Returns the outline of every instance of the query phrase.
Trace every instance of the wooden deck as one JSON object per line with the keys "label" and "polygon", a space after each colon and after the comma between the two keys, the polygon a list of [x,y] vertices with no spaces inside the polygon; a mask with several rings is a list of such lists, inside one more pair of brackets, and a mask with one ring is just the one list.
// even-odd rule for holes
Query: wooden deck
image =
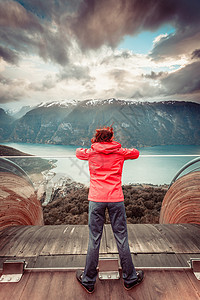
{"label": "wooden deck", "polygon": [[[6,259],[14,259],[23,258],[28,263],[23,276],[19,283],[0,283],[0,299],[31,300],[54,300],[67,299],[71,300],[84,299],[111,299],[116,300],[120,299],[155,300],[165,299],[168,300],[195,300],[200,299],[200,281],[198,281],[189,267],[188,260],[191,258],[200,258],[200,225],[192,224],[170,224],[166,225],[154,224],[137,224],[135,225],[128,225],[129,239],[130,247],[136,269],[143,269],[145,273],[145,278],[142,284],[127,292],[123,287],[123,280],[107,280],[103,281],[97,280],[94,294],[88,295],[77,282],[75,276],[75,272],[77,268],[84,268],[85,260],[87,251],[88,233],[88,229],[87,225],[32,226],[13,226],[0,231],[0,274],[3,263]],[[105,257],[114,257],[118,256],[116,246],[110,225],[105,225],[100,251],[100,256]]]}

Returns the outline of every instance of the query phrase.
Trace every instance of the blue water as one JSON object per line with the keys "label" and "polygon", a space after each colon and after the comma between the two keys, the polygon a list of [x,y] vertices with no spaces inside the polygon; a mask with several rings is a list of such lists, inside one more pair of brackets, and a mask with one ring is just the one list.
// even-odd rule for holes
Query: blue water
{"label": "blue water", "polygon": [[[141,156],[136,160],[131,160],[125,161],[122,179],[122,184],[134,183],[159,184],[169,184],[180,168],[188,162],[195,158],[191,155],[200,155],[200,145],[169,145],[167,146],[161,146],[147,147],[139,149]],[[63,158],[57,158],[56,167],[53,169],[55,173],[70,177],[71,179],[85,184],[89,184],[89,178],[88,165],[86,161],[81,161],[76,158],[75,155],[76,146],[56,145],[38,144],[16,143],[2,143],[2,145],[6,145],[27,153],[40,156],[54,156],[55,160],[57,156],[66,156]],[[190,155],[186,157],[145,157],[142,155]]]}

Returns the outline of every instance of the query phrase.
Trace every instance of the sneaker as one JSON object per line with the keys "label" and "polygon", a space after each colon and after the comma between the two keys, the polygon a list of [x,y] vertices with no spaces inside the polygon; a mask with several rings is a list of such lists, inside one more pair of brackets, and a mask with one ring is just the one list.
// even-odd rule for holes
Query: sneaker
{"label": "sneaker", "polygon": [[81,270],[77,270],[76,275],[76,277],[78,281],[81,285],[87,292],[91,294],[92,293],[94,292],[94,286],[90,287],[87,286],[82,283],[82,277],[84,272]]}
{"label": "sneaker", "polygon": [[135,286],[141,283],[144,277],[144,272],[141,270],[140,270],[136,272],[138,277],[137,280],[136,280],[132,283],[128,284],[124,282],[124,287],[126,290],[130,290],[131,289]]}

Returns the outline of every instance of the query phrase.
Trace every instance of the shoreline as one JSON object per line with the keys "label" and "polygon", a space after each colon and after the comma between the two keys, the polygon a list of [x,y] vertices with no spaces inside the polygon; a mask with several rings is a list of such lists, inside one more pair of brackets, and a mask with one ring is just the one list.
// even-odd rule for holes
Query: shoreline
{"label": "shoreline", "polygon": [[133,183],[135,184],[124,184],[121,186],[129,186],[129,185],[138,188],[136,187],[148,188],[152,188],[150,187],[154,188],[157,188],[168,189],[169,185],[170,184],[159,184],[143,183],[135,183],[137,184]]}

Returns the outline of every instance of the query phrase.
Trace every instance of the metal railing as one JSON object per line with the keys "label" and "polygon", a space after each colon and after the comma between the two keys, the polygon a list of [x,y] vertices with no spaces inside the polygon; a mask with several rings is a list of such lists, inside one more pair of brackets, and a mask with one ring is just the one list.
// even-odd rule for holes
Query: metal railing
{"label": "metal railing", "polygon": [[[169,186],[169,188],[171,187],[174,182],[178,179],[181,174],[182,173],[191,166],[197,163],[198,162],[200,162],[200,157],[198,157],[189,162],[184,165],[176,174],[172,180]],[[196,168],[189,171],[188,173],[194,172],[195,171],[200,170],[200,166],[198,167],[196,167]]]}

